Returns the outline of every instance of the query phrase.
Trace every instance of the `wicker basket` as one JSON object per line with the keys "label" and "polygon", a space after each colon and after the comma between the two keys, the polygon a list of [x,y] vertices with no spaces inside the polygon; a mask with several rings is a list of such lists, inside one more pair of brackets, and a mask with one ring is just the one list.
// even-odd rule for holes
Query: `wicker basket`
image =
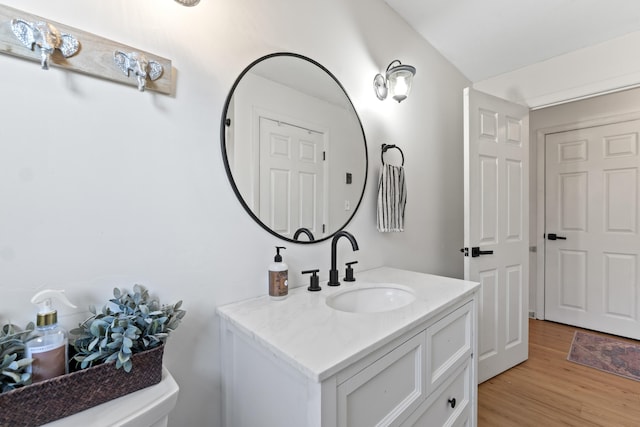
{"label": "wicker basket", "polygon": [[133,369],[128,373],[121,369],[115,369],[113,363],[99,365],[0,394],[0,427],[36,427],[76,413],[160,382],[162,375],[162,362],[164,346],[162,345],[153,349],[132,355]]}

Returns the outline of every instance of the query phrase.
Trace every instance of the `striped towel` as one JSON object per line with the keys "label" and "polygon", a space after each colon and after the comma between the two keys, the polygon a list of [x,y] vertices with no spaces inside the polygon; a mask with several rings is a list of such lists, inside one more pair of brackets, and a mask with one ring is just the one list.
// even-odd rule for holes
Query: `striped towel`
{"label": "striped towel", "polygon": [[383,164],[381,170],[378,189],[377,210],[377,227],[379,232],[400,232],[404,231],[404,218],[407,195],[404,168],[401,166],[395,166],[387,164]]}

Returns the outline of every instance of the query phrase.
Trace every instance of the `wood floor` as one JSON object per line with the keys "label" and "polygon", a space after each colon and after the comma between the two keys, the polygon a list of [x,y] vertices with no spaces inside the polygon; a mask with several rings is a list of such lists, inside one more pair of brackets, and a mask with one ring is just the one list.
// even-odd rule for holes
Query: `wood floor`
{"label": "wood floor", "polygon": [[478,391],[478,427],[555,426],[603,426],[607,427],[624,426],[640,427],[640,382],[624,378],[567,361],[567,356],[576,328],[545,321],[529,320],[530,333],[529,360],[481,384]]}

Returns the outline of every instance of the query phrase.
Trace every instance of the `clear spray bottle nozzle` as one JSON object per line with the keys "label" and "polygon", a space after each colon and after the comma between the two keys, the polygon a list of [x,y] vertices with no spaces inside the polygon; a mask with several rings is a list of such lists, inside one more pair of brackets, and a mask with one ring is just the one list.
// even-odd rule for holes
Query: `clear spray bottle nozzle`
{"label": "clear spray bottle nozzle", "polygon": [[39,292],[34,295],[30,301],[38,306],[38,314],[45,314],[50,313],[55,311],[52,304],[52,297],[60,301],[66,305],[72,308],[77,308],[77,306],[71,303],[66,296],[64,290],[53,290],[47,289]]}

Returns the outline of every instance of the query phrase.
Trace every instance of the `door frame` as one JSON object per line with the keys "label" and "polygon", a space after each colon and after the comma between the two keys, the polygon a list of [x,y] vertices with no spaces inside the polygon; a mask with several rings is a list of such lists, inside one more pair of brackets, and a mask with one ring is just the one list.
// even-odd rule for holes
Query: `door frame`
{"label": "door frame", "polygon": [[545,183],[546,135],[556,133],[575,130],[583,128],[600,126],[640,119],[640,111],[636,112],[626,113],[567,123],[545,128],[536,129],[531,131],[530,139],[535,141],[534,147],[536,151],[535,155],[529,157],[536,159],[536,204],[535,221],[529,221],[536,224],[535,235],[529,242],[535,242],[535,268],[530,268],[530,274],[535,271],[535,280],[529,282],[535,284],[536,293],[535,298],[535,319],[545,320],[545,252],[544,248],[546,243],[544,238],[546,207],[545,202]]}

